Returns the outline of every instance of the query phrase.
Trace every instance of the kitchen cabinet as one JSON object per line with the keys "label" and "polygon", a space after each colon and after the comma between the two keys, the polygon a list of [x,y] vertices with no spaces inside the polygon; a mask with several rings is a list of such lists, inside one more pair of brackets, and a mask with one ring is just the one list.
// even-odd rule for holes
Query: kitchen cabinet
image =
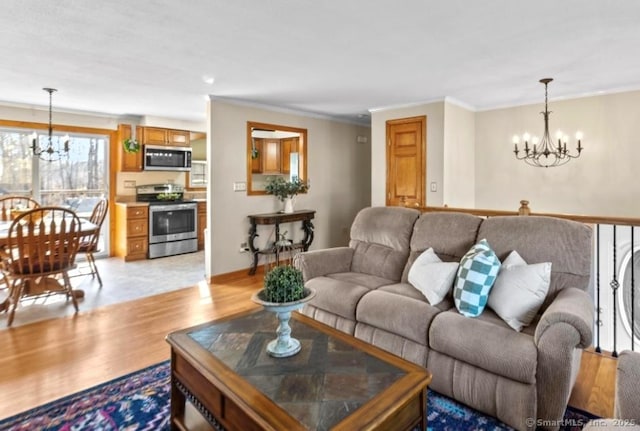
{"label": "kitchen cabinet", "polygon": [[280,140],[276,139],[265,139],[262,144],[261,163],[261,174],[277,174],[281,173],[281,163]]}
{"label": "kitchen cabinet", "polygon": [[153,127],[143,127],[142,142],[143,144],[167,146],[177,146],[188,147],[190,144],[190,131],[178,130]]}
{"label": "kitchen cabinet", "polygon": [[290,173],[290,154],[298,152],[298,138],[286,138],[281,140],[281,173],[288,174]]}
{"label": "kitchen cabinet", "polygon": [[125,261],[141,260],[147,258],[148,246],[148,205],[129,205],[122,203],[116,203],[116,210],[115,218],[116,225],[115,230],[116,234],[115,243],[115,252],[116,256],[123,257]]}
{"label": "kitchen cabinet", "polygon": [[205,242],[205,236],[204,231],[207,225],[206,202],[198,202],[197,217],[197,227],[198,233],[197,238],[198,250],[204,250]]}
{"label": "kitchen cabinet", "polygon": [[[124,141],[132,137],[132,126],[128,124],[120,124],[118,127],[118,145],[117,158],[118,160],[117,165],[121,172],[140,172],[143,168],[143,154],[141,150],[135,153],[129,153],[124,150]],[[142,127],[136,125],[136,137],[139,142],[142,135]]]}
{"label": "kitchen cabinet", "polygon": [[253,144],[258,152],[258,156],[251,159],[251,172],[262,174],[290,174],[290,154],[298,151],[299,138],[272,139],[262,138],[253,138]]}

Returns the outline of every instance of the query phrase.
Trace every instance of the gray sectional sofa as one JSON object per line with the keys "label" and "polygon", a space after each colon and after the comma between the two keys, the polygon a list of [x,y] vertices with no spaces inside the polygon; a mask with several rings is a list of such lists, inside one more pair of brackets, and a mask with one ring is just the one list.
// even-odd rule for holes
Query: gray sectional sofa
{"label": "gray sectional sofa", "polygon": [[[533,429],[537,419],[550,421],[562,419],[579,367],[582,349],[592,344],[593,302],[587,292],[591,266],[591,230],[583,224],[561,219],[531,216],[506,216],[483,219],[469,214],[442,212],[420,214],[417,210],[397,207],[370,207],[360,211],[353,222],[349,246],[305,252],[297,255],[295,264],[303,271],[306,286],[316,289],[316,296],[301,312],[306,315],[428,368],[433,376],[432,389],[488,414],[517,429]],[[459,313],[450,294],[440,303],[432,306],[423,294],[408,282],[408,271],[415,260],[425,249],[432,248],[442,261],[458,261],[478,240],[485,238],[502,262],[511,251],[516,250],[527,263],[551,262],[550,286],[542,306],[532,323],[519,332],[511,328],[488,306],[479,317],[469,318]]]}

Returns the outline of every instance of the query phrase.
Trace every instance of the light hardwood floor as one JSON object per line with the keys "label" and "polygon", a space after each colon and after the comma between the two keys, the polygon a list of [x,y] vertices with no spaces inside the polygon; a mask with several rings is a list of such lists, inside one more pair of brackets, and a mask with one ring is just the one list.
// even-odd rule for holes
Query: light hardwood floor
{"label": "light hardwood floor", "polygon": [[[241,276],[238,280],[202,287],[193,287],[87,311],[75,315],[33,323],[0,332],[0,419],[156,363],[169,358],[169,348],[164,339],[169,332],[258,307],[249,300],[252,293],[262,287],[262,276]],[[590,352],[584,352],[582,366],[570,404],[600,416],[611,416],[613,409],[613,382],[615,378],[615,360]]]}

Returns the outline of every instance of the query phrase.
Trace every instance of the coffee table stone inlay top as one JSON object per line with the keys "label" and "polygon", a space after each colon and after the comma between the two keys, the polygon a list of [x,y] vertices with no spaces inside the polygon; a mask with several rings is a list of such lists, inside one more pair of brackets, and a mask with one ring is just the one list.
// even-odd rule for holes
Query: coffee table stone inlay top
{"label": "coffee table stone inlay top", "polygon": [[272,358],[266,351],[266,344],[273,339],[277,321],[273,313],[261,312],[243,318],[217,324],[191,332],[189,336],[297,419],[310,429],[327,430],[405,374],[405,372],[362,351],[356,349],[306,325],[295,325],[296,337],[301,341],[302,349],[297,355],[287,358]]}
{"label": "coffee table stone inlay top", "polygon": [[[286,358],[275,358],[266,353],[266,345],[274,338],[278,320],[273,313],[259,311],[236,318],[202,325],[182,332],[202,350],[201,354],[207,353],[266,397],[295,420],[302,425],[301,429],[318,430],[328,430],[333,429],[362,406],[369,409],[386,395],[394,384],[405,387],[411,387],[414,394],[410,401],[425,407],[426,387],[430,380],[430,375],[426,370],[402,360],[398,363],[368,352],[352,342],[346,334],[336,335],[331,328],[308,324],[309,319],[294,313],[291,325],[302,345],[301,351],[294,356]],[[411,421],[410,426],[417,425],[416,420],[412,415],[399,413],[401,421]],[[407,386],[407,378],[415,381],[416,372],[420,375],[416,386]],[[172,363],[176,356],[171,333],[167,338],[172,347]],[[418,409],[411,405],[396,409],[400,411]],[[426,422],[422,406],[418,422]],[[393,416],[395,409],[383,413]],[[175,408],[172,404],[172,420]],[[393,397],[402,397],[400,392]],[[225,418],[219,418],[212,412],[223,423]]]}

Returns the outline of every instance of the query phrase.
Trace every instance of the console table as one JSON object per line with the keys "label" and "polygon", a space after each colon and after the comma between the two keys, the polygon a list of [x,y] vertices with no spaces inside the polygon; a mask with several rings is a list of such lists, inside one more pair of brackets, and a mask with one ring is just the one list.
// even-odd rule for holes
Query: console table
{"label": "console table", "polygon": [[283,213],[279,212],[253,215],[249,215],[250,224],[248,245],[253,256],[253,264],[249,271],[249,275],[255,274],[258,263],[259,254],[276,254],[276,260],[278,260],[278,248],[274,247],[273,249],[261,250],[255,247],[254,242],[255,238],[260,235],[257,232],[257,225],[275,225],[275,241],[278,241],[280,236],[279,224],[301,221],[304,233],[304,237],[300,243],[292,246],[301,248],[303,251],[307,251],[313,240],[314,236],[312,220],[315,214],[315,210],[302,210],[291,213]]}

